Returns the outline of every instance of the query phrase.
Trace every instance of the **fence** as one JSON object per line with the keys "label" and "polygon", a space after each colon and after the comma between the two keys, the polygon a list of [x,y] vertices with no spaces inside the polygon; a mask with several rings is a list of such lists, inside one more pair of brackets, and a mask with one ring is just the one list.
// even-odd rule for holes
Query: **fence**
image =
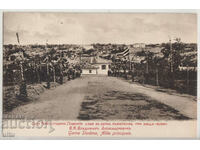
{"label": "fence", "polygon": [[135,64],[134,66],[134,70],[133,67],[131,72],[128,68],[127,66],[127,70],[129,71],[126,71],[118,73],[118,70],[115,68],[118,68],[116,64],[111,64],[113,65],[112,70],[112,75],[115,76],[125,77],[127,79],[131,79],[142,84],[146,84],[164,87],[165,88],[170,88],[176,90],[181,93],[185,93],[197,96],[197,71],[193,70],[185,70],[179,71],[181,70],[176,70],[175,72],[171,73],[169,69],[164,67],[160,67],[156,69],[155,67],[149,67],[147,72],[146,64]]}

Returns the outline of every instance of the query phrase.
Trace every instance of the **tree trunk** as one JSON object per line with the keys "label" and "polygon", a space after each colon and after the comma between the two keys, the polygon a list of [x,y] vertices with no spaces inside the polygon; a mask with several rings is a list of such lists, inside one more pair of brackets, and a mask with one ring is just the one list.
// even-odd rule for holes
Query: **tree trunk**
{"label": "tree trunk", "polygon": [[158,67],[156,65],[156,86],[159,86],[159,82],[158,71]]}

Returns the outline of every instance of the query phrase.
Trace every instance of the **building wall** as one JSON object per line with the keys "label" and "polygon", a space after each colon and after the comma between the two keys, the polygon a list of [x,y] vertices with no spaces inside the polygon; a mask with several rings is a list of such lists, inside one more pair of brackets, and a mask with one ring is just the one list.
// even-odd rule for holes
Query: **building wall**
{"label": "building wall", "polygon": [[[100,68],[97,69],[97,74],[106,75],[108,74],[109,66],[109,64],[98,64],[96,65]],[[105,68],[101,68],[104,66],[105,66]]]}
{"label": "building wall", "polygon": [[[97,74],[97,70],[95,69],[82,69],[82,74],[85,75],[93,74]],[[91,71],[91,72],[90,73],[90,71]]]}
{"label": "building wall", "polygon": [[98,67],[98,69],[82,69],[82,74],[85,75],[91,75],[89,74],[93,75],[97,74],[102,75],[108,75],[109,65],[110,64],[105,64],[101,63],[103,64],[95,64],[96,67]]}

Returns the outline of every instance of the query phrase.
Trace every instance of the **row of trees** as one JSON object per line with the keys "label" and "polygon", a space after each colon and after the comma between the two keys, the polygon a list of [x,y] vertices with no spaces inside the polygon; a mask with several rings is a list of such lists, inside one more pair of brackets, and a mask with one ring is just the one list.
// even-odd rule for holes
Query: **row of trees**
{"label": "row of trees", "polygon": [[63,79],[66,75],[67,76],[69,80],[73,79],[77,77],[80,77],[81,69],[79,64],[69,64],[67,60],[63,56],[61,52],[59,56],[53,48],[52,50],[46,53],[45,55],[41,56],[37,55],[31,58],[29,57],[30,58],[25,57],[21,59],[17,59],[10,64],[4,64],[3,77],[3,82],[4,86],[9,85],[16,85],[16,84],[20,86],[20,94],[19,98],[26,99],[27,95],[26,84],[31,84],[44,82],[48,83],[46,85],[47,88],[51,88],[50,87],[51,82],[57,82],[61,84],[63,83]]}
{"label": "row of trees", "polygon": [[[197,76],[197,72],[195,69],[193,70],[189,69],[189,66],[194,66],[194,68],[195,68],[197,64],[196,63],[191,61],[191,59],[188,59],[180,55],[184,52],[185,45],[179,40],[181,39],[176,39],[176,41],[172,44],[170,43],[164,44],[160,54],[156,54],[148,50],[143,50],[136,53],[136,55],[144,59],[139,63],[135,63],[134,61],[115,59],[112,60],[111,71],[110,69],[109,75],[111,74],[115,76],[121,76],[127,79],[131,77],[133,81],[137,81],[141,83],[148,84],[156,85],[157,86],[161,86],[178,90],[178,91],[191,94],[196,95],[197,86],[196,84]],[[180,70],[179,68],[182,64],[186,64],[186,70]]]}

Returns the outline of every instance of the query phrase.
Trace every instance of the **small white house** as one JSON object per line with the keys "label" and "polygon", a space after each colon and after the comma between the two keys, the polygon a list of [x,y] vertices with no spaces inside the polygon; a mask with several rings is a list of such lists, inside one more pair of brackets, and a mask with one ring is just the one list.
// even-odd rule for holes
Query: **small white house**
{"label": "small white house", "polygon": [[88,65],[83,67],[82,69],[82,73],[83,75],[86,74],[84,75],[88,74],[86,75],[90,74],[95,75],[93,74],[100,75],[108,75],[108,71],[111,63],[111,61],[104,59],[98,57],[98,58],[95,59],[95,62],[91,63]]}
{"label": "small white house", "polygon": [[97,74],[104,75],[108,75],[108,71],[111,63],[111,61],[105,59],[99,58],[98,58],[96,63],[93,64],[98,67],[97,72]]}
{"label": "small white house", "polygon": [[93,65],[89,64],[85,66],[82,68],[82,74],[85,75],[96,75],[97,73],[97,69],[99,68]]}

